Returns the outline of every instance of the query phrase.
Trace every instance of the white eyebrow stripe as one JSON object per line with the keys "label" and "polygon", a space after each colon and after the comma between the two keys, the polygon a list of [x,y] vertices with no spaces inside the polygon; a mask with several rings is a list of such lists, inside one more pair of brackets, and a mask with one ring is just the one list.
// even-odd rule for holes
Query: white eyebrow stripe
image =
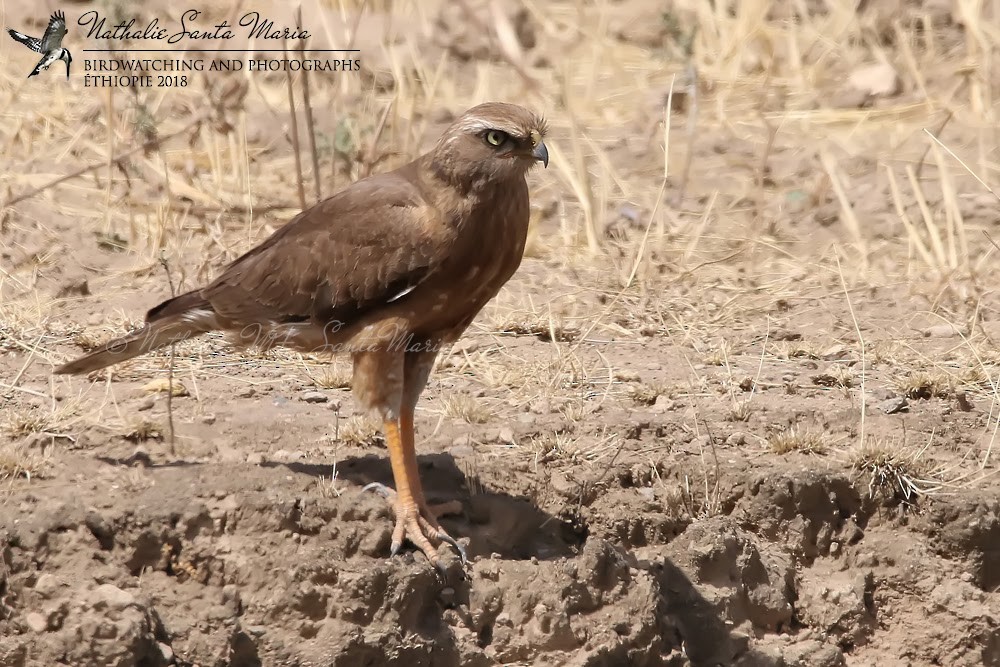
{"label": "white eyebrow stripe", "polygon": [[457,125],[458,129],[464,132],[478,133],[488,130],[500,130],[512,136],[518,136],[519,131],[504,123],[500,122],[491,122],[478,117],[470,117],[461,120]]}
{"label": "white eyebrow stripe", "polygon": [[464,120],[459,124],[459,128],[463,131],[468,132],[477,132],[484,131],[491,128],[489,126],[484,120],[475,118],[469,118]]}

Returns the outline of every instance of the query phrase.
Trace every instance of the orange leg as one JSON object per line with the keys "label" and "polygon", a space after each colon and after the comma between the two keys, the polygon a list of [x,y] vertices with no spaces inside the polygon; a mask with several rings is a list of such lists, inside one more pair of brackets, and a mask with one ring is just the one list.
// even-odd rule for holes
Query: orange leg
{"label": "orange leg", "polygon": [[383,423],[396,488],[395,492],[380,484],[370,484],[364,488],[376,490],[388,499],[394,501],[396,523],[392,534],[391,553],[395,556],[406,537],[422,551],[432,564],[438,565],[439,557],[432,541],[448,543],[458,550],[463,562],[467,562],[465,551],[438,523],[437,517],[445,513],[460,511],[461,504],[453,502],[430,507],[425,501],[419,476],[415,451],[413,411],[404,409],[399,420],[388,420]]}

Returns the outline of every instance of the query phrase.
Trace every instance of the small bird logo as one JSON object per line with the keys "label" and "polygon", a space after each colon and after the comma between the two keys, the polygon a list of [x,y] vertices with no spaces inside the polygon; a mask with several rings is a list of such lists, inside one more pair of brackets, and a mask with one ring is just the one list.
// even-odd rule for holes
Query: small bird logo
{"label": "small bird logo", "polygon": [[44,34],[40,39],[26,35],[13,29],[7,29],[13,39],[35,52],[43,54],[41,59],[28,76],[28,79],[46,69],[57,60],[63,60],[66,64],[67,80],[69,77],[72,58],[70,51],[62,46],[62,41],[67,31],[64,12],[56,11],[50,18]]}

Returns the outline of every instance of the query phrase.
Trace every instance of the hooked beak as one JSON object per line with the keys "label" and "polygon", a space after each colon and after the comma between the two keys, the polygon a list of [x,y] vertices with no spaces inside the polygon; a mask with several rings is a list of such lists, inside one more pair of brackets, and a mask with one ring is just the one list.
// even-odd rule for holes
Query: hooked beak
{"label": "hooked beak", "polygon": [[535,148],[532,153],[532,156],[537,160],[542,162],[544,167],[548,168],[547,167],[549,161],[549,157],[547,149],[544,143],[540,142]]}

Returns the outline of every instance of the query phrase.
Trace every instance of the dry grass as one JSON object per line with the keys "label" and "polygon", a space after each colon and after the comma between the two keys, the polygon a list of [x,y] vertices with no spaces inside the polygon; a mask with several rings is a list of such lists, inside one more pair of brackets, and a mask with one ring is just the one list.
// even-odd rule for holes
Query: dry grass
{"label": "dry grass", "polygon": [[350,389],[352,380],[352,370],[350,366],[346,364],[335,364],[310,377],[312,382],[318,389]]}
{"label": "dry grass", "polygon": [[594,406],[584,401],[576,400],[571,400],[560,406],[559,411],[568,422],[576,424],[584,422],[594,413]]}
{"label": "dry grass", "polygon": [[719,345],[708,352],[704,357],[703,362],[708,365],[715,366],[726,366],[729,358],[732,354],[731,346],[728,341],[723,340]]}
{"label": "dry grass", "polygon": [[460,420],[470,424],[485,424],[495,419],[495,412],[485,400],[464,394],[454,394],[441,399],[442,408],[445,415],[450,418]]}
{"label": "dry grass", "polygon": [[39,407],[16,407],[5,410],[5,414],[1,423],[3,432],[12,439],[17,440],[38,434],[53,437],[68,437],[76,431],[82,418],[78,407],[74,402],[50,409]]}
{"label": "dry grass", "polygon": [[585,464],[589,465],[613,457],[621,444],[615,435],[604,435],[603,437],[589,438],[569,432],[546,432],[530,439],[526,449],[532,453],[533,465],[536,469],[539,465],[555,462]]}
{"label": "dry grass", "polygon": [[955,390],[955,381],[952,375],[938,369],[922,371],[913,371],[902,377],[896,379],[895,384],[900,394],[912,399],[926,399],[934,397],[947,397],[953,395]]}
{"label": "dry grass", "polygon": [[821,359],[824,351],[823,346],[813,341],[799,340],[792,341],[777,341],[775,344],[774,353],[777,358],[786,360],[799,359]]}
{"label": "dry grass", "polygon": [[749,401],[744,401],[742,402],[735,402],[726,413],[725,418],[727,421],[736,422],[747,422],[750,420],[752,413],[752,408]]}
{"label": "dry grass", "polygon": [[12,478],[24,478],[29,480],[43,476],[47,463],[47,457],[41,455],[36,451],[24,445],[9,443],[0,445],[0,481]]}
{"label": "dry grass", "polygon": [[660,396],[669,396],[669,388],[662,384],[643,384],[633,385],[630,389],[630,396],[633,401],[640,405],[653,405]]}
{"label": "dry grass", "polygon": [[830,367],[828,372],[815,375],[811,378],[813,384],[820,386],[835,388],[850,389],[855,386],[855,380],[852,372],[849,368],[840,365]]}
{"label": "dry grass", "polygon": [[122,437],[131,442],[139,443],[152,440],[161,442],[164,438],[164,430],[162,425],[155,421],[143,418],[139,418],[130,423],[126,428]]}
{"label": "dry grass", "polygon": [[909,503],[915,503],[919,497],[936,492],[942,488],[942,482],[934,480],[936,469],[926,457],[926,448],[917,448],[898,439],[870,437],[862,444],[848,454],[848,462],[856,475],[864,481],[867,477],[867,486],[869,497],[875,498],[892,499]]}
{"label": "dry grass", "polygon": [[26,410],[12,410],[5,417],[5,430],[11,438],[20,439],[36,433],[44,433],[54,424],[47,413],[40,409],[28,409]]}
{"label": "dry grass", "polygon": [[337,427],[334,437],[341,443],[352,446],[373,446],[383,441],[383,437],[381,433],[381,426],[375,419],[365,416],[354,416],[342,421],[338,421]]}
{"label": "dry grass", "polygon": [[806,428],[798,428],[792,427],[769,435],[766,440],[769,450],[776,454],[783,455],[793,452],[822,455],[829,450],[828,438],[825,434]]}

